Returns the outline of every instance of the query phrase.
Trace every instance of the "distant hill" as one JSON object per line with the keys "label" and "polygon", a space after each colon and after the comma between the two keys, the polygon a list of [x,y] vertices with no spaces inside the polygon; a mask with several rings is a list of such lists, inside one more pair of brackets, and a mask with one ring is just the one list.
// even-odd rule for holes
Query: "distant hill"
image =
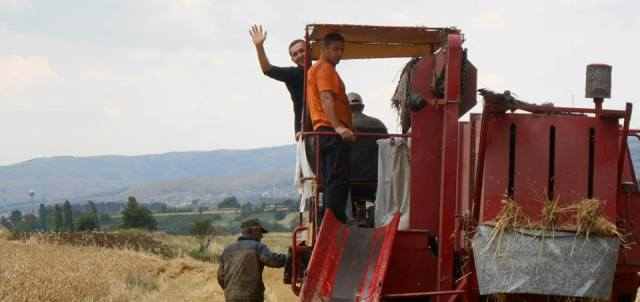
{"label": "distant hill", "polygon": [[[73,202],[90,200],[99,201],[124,201],[128,195],[133,195],[143,202],[161,201],[172,203],[187,202],[194,199],[205,201],[212,201],[232,194],[242,198],[250,198],[260,196],[293,196],[292,180],[295,161],[295,149],[293,145],[247,150],[223,150],[196,152],[177,152],[155,155],[125,156],[65,157],[39,158],[7,166],[0,166],[0,212],[4,212],[8,208],[20,208],[39,203],[45,200],[52,202],[68,199]],[[35,194],[33,199],[28,195],[31,189]]]}

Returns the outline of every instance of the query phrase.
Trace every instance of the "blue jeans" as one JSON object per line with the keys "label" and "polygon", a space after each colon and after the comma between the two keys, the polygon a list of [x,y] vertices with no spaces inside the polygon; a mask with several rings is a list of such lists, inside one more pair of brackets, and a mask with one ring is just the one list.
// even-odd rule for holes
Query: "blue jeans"
{"label": "blue jeans", "polygon": [[[349,190],[350,168],[350,157],[351,145],[343,140],[339,135],[332,135],[330,136],[320,136],[319,140],[322,169],[322,177],[324,189],[323,202],[325,208],[331,209],[333,213],[339,221],[345,223],[347,219],[346,214],[346,209]],[[320,127],[316,131],[329,131],[334,132],[334,128],[324,127]]]}

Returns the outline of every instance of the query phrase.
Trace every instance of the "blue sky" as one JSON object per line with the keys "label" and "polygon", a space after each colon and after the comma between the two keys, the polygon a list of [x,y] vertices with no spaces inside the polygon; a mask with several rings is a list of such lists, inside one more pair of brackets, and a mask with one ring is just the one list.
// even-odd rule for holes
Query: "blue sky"
{"label": "blue sky", "polygon": [[[584,98],[584,73],[586,64],[597,62],[613,64],[613,98],[604,105],[610,108],[622,108],[624,102],[640,100],[637,81],[640,26],[640,4],[634,1],[577,0],[537,1],[329,1],[322,8],[300,1],[264,1],[144,0],[128,1],[0,0],[0,137],[2,148],[0,164],[9,164],[37,157],[64,155],[140,154],[227,148],[249,148],[292,143],[291,104],[284,85],[265,78],[259,71],[254,51],[247,32],[252,23],[264,24],[269,33],[265,48],[273,64],[290,65],[286,47],[289,41],[302,35],[305,24],[322,22],[388,25],[456,26],[464,31],[470,58],[478,68],[480,86],[499,90],[510,89],[523,99],[536,102],[551,101],[558,105],[592,106]],[[397,123],[389,107],[389,100],[404,60],[342,62],[338,67],[349,91],[358,91],[364,98],[367,113],[380,117],[393,130]],[[631,123],[640,128],[639,112]]]}

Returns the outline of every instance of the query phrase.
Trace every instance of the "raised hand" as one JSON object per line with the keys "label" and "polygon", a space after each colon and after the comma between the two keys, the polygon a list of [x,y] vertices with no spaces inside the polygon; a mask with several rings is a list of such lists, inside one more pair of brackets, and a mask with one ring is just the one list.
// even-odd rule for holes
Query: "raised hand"
{"label": "raised hand", "polygon": [[266,39],[267,33],[268,32],[264,31],[261,25],[253,25],[250,30],[249,33],[251,37],[254,44],[257,45],[262,45]]}

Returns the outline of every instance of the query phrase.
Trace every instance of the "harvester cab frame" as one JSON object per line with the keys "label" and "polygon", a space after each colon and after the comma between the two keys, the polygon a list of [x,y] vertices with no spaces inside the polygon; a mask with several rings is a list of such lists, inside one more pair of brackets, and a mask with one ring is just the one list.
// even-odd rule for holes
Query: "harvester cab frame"
{"label": "harvester cab frame", "polygon": [[[632,105],[628,102],[624,110],[603,109],[603,101],[610,96],[611,66],[596,64],[588,66],[586,96],[593,99],[594,108],[572,108],[533,104],[518,100],[510,94],[479,90],[485,100],[482,113],[471,114],[468,122],[458,120],[476,104],[477,88],[477,70],[467,58],[462,32],[455,28],[407,27],[324,24],[310,24],[305,27],[305,75],[313,60],[319,57],[321,40],[327,33],[338,32],[345,38],[344,59],[412,58],[412,65],[405,68],[410,74],[410,91],[422,105],[407,106],[411,130],[398,134],[355,133],[360,137],[402,137],[410,140],[410,198],[408,227],[398,231],[398,215],[386,226],[368,230],[341,224],[328,212],[320,226],[318,217],[320,190],[316,190],[310,204],[308,225],[303,224],[302,214],[292,239],[292,271],[287,281],[302,301],[377,301],[398,300],[413,301],[425,299],[479,301],[486,298],[487,290],[479,280],[486,280],[482,260],[472,242],[481,226],[494,227],[505,206],[505,200],[515,201],[533,221],[539,221],[544,201],[553,200],[563,207],[582,199],[599,200],[603,217],[625,232],[632,241],[640,231],[640,197],[626,138],[640,133],[629,129]],[[611,283],[601,287],[610,291],[610,300],[623,301],[634,294],[640,283],[640,246],[621,249],[611,271]],[[311,131],[304,119],[302,137],[316,146],[312,160],[318,172],[320,167],[318,136],[336,134]],[[557,292],[531,292],[524,286],[506,296],[535,301],[543,301]],[[304,251],[312,251],[309,265],[304,268],[300,259]],[[565,296],[592,297],[597,295],[587,290]],[[321,182],[318,176],[303,180],[315,182],[317,188]],[[299,237],[305,231],[310,242],[302,243]]]}

